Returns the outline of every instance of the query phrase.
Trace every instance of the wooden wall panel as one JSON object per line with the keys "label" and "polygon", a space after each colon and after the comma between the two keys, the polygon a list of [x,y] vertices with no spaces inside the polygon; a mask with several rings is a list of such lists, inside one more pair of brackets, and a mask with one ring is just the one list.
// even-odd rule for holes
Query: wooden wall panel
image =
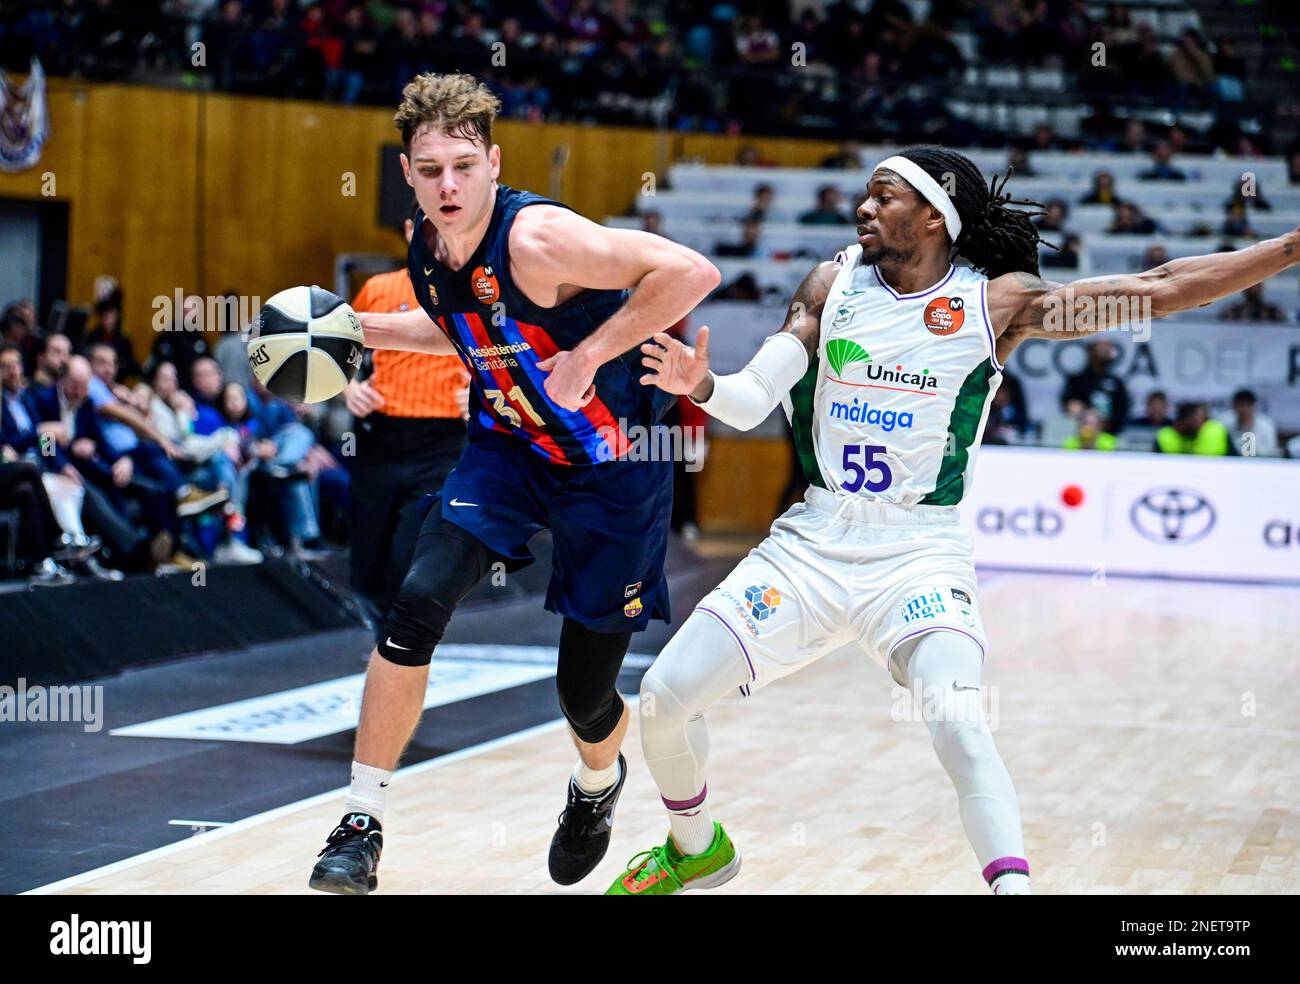
{"label": "wooden wall panel", "polygon": [[787,442],[780,438],[723,437],[710,439],[708,454],[704,467],[696,474],[697,518],[702,531],[719,533],[765,531],[781,510],[777,501],[790,476],[791,457]]}
{"label": "wooden wall panel", "polygon": [[[142,359],[152,343],[153,298],[183,290],[215,295],[229,289],[263,298],[294,283],[331,283],[335,255],[345,252],[402,252],[401,239],[377,222],[380,147],[398,141],[390,108],[362,108],[56,79],[49,86],[52,135],[40,165],[22,174],[0,174],[0,197],[39,198],[44,173],[55,174],[56,198],[71,202],[70,300],[88,304],[96,275],[110,273],[122,283],[126,298],[125,325]],[[558,148],[568,149],[559,187],[560,197],[592,220],[627,213],[650,171],[661,187],[667,162],[684,156],[729,164],[742,144],[755,144],[767,160],[786,165],[814,165],[835,148],[828,142],[702,134],[658,133],[647,129],[506,121],[499,122],[495,136],[503,149],[503,182],[551,194],[552,160]],[[344,172],[354,175],[354,195],[345,195]]]}

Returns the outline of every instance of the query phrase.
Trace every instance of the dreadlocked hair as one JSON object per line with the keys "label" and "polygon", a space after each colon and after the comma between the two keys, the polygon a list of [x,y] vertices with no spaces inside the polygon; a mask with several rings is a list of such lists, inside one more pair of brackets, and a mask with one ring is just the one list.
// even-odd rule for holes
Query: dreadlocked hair
{"label": "dreadlocked hair", "polygon": [[1031,218],[1046,213],[1046,206],[1036,201],[1014,199],[1004,191],[1013,171],[1010,167],[1005,176],[994,175],[986,189],[980,169],[967,156],[937,145],[921,145],[905,149],[900,154],[920,167],[945,189],[955,188],[951,197],[962,224],[962,230],[954,244],[954,252],[968,261],[972,267],[992,279],[1007,273],[1022,271],[1039,274],[1039,243],[1054,249],[1058,247],[1041,239]]}

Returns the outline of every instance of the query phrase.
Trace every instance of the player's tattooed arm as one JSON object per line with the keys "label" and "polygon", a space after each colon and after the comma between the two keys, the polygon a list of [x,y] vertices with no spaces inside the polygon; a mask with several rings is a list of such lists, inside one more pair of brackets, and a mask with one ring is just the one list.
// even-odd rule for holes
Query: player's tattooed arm
{"label": "player's tattooed arm", "polygon": [[1177,258],[1142,273],[1094,277],[1063,284],[1022,272],[1008,274],[991,281],[988,287],[989,310],[997,340],[997,353],[1001,362],[1024,338],[1067,339],[1106,330],[1134,321],[1166,317],[1178,312],[1201,307],[1255,285],[1300,262],[1300,229],[1232,252]]}
{"label": "player's tattooed arm", "polygon": [[838,261],[825,261],[813,268],[800,285],[791,301],[781,332],[794,334],[804,345],[811,359],[816,355],[819,343],[821,315],[831,287],[840,267]]}

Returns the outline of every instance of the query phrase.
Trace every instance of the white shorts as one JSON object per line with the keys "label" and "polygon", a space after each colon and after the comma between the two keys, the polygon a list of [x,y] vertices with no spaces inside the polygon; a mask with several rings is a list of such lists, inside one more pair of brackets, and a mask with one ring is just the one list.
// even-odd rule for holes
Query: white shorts
{"label": "white shorts", "polygon": [[947,630],[969,637],[985,652],[985,635],[976,597],[976,585],[970,537],[959,525],[954,507],[898,505],[839,497],[813,486],[804,499],[776,520],[769,535],[695,609],[720,621],[736,639],[747,660],[752,680],[740,690],[745,697],[773,680],[789,674],[848,644],[855,644],[903,684],[891,657],[901,644],[932,630]]}

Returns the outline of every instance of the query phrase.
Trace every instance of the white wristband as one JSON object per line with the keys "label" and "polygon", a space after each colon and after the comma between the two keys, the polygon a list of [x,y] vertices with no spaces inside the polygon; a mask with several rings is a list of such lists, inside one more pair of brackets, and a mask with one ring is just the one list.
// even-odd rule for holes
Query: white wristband
{"label": "white wristband", "polygon": [[781,399],[808,369],[808,354],[803,342],[793,334],[785,332],[769,336],[750,362],[738,373],[721,376],[713,373],[714,389],[708,400],[696,403],[713,417],[739,430],[749,430],[765,420]]}

